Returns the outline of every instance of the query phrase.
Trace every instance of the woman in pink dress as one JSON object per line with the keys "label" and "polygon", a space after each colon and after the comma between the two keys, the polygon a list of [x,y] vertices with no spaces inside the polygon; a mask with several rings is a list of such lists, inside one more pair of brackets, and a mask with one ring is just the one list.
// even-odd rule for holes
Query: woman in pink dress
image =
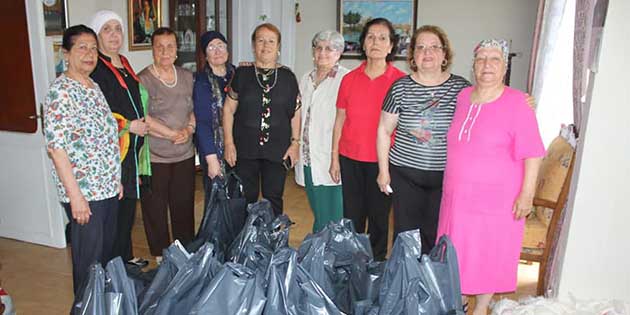
{"label": "woman in pink dress", "polygon": [[459,262],[462,294],[476,296],[474,315],[486,314],[489,303],[494,293],[515,291],[517,281],[517,270],[524,225],[524,217],[531,211],[537,175],[544,151],[534,111],[527,105],[526,94],[503,84],[507,66],[508,48],[505,40],[484,40],[474,50],[474,72],[476,84],[463,90],[458,96],[456,110],[447,137],[447,160],[438,229],[438,235],[448,234],[456,247]]}

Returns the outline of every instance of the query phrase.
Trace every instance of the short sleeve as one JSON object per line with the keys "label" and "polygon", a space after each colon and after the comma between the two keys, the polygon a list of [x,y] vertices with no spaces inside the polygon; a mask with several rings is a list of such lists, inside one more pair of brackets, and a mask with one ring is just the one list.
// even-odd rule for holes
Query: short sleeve
{"label": "short sleeve", "polygon": [[230,82],[227,89],[227,93],[229,97],[235,100],[238,100],[238,95],[241,90],[241,85],[244,67],[240,67],[236,69],[235,73]]}
{"label": "short sleeve", "polygon": [[545,152],[544,146],[541,138],[535,113],[526,103],[524,94],[518,96],[518,100],[515,106],[514,115],[513,131],[514,137],[513,146],[513,155],[516,160],[520,160],[544,156]]}
{"label": "short sleeve", "polygon": [[352,72],[343,78],[340,84],[340,86],[337,99],[336,106],[339,109],[346,109],[348,104],[347,103],[348,92],[350,88],[349,86],[350,84],[350,77],[352,76]]}
{"label": "short sleeve", "polygon": [[399,98],[397,92],[399,89],[397,88],[398,84],[393,84],[390,88],[386,96],[382,106],[382,111],[384,111],[393,114],[399,114],[400,110],[399,103]]}
{"label": "short sleeve", "polygon": [[47,96],[44,108],[45,121],[44,126],[44,131],[47,147],[50,149],[65,149],[68,144],[68,140],[71,135],[72,130],[71,128],[72,122],[70,121],[74,115],[73,115],[71,107],[70,98],[67,92],[58,90],[52,87],[50,88]]}

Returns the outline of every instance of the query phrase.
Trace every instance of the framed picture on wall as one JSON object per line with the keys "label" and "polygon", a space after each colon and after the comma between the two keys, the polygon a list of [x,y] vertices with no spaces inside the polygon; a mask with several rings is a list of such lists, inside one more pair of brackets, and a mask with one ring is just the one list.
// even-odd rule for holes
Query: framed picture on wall
{"label": "framed picture on wall", "polygon": [[128,10],[128,24],[129,50],[147,50],[151,48],[151,43],[150,38],[154,31],[162,25],[161,4],[162,0],[127,0]]}
{"label": "framed picture on wall", "polygon": [[417,0],[337,0],[337,29],[343,35],[345,42],[344,52],[341,58],[358,59],[360,56],[360,43],[359,39],[362,30],[367,21],[379,17],[388,19],[393,25],[399,40],[397,47],[394,47],[397,61],[406,59],[407,52],[411,37],[416,28],[417,12]]}
{"label": "framed picture on wall", "polygon": [[45,31],[46,36],[62,35],[68,24],[67,5],[66,0],[43,0]]}

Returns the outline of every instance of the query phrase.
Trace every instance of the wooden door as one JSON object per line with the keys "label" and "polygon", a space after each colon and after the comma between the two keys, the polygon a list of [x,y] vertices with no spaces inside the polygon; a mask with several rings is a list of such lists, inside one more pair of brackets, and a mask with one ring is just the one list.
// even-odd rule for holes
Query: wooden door
{"label": "wooden door", "polygon": [[21,1],[9,0],[11,1],[0,1],[0,29],[4,30],[3,35],[3,44],[0,50],[0,69],[3,69],[4,83],[0,84],[0,130],[34,133],[37,129],[36,106],[34,91],[30,52],[25,3]]}

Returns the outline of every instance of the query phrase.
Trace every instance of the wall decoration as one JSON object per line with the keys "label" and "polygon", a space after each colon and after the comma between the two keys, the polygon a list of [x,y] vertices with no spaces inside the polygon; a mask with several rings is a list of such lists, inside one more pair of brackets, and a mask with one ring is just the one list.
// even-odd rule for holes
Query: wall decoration
{"label": "wall decoration", "polygon": [[129,50],[146,50],[151,49],[151,36],[156,29],[162,26],[161,4],[162,0],[127,0],[128,12],[128,24]]}
{"label": "wall decoration", "polygon": [[392,23],[399,38],[399,42],[396,48],[396,60],[402,60],[406,59],[407,52],[411,37],[416,28],[417,6],[417,0],[338,0],[337,13],[337,29],[343,36],[345,40],[345,46],[342,58],[358,59],[360,56],[359,38],[363,27],[369,20],[380,17],[388,19]]}
{"label": "wall decoration", "polygon": [[45,32],[46,36],[58,35],[62,35],[64,30],[67,28],[68,24],[67,5],[66,0],[44,0],[43,3],[44,14]]}
{"label": "wall decoration", "polygon": [[55,77],[57,77],[66,71],[66,66],[62,47],[62,43],[61,39],[58,39],[53,41],[53,57],[54,63]]}

